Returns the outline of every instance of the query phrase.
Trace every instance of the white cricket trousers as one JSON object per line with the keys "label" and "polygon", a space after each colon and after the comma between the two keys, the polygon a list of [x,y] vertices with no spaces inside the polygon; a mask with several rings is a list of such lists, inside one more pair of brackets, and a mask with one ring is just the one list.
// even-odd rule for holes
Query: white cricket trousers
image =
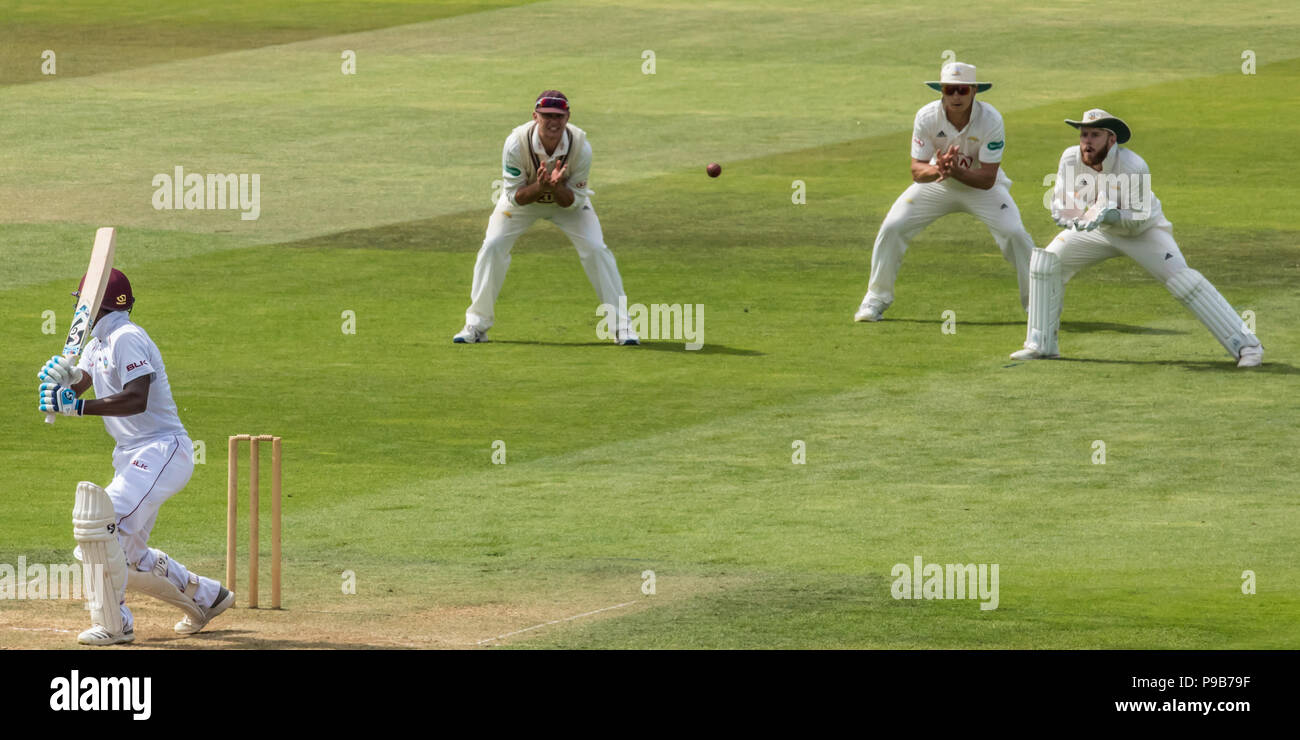
{"label": "white cricket trousers", "polygon": [[873,247],[869,287],[864,303],[870,303],[882,310],[893,303],[895,281],[910,241],[926,227],[941,217],[956,212],[969,213],[984,223],[994,238],[1004,258],[1016,268],[1022,308],[1027,308],[1030,282],[1029,259],[1034,245],[1031,237],[1023,226],[1019,211],[1006,185],[998,183],[988,190],[979,190],[958,182],[946,181],[939,183],[914,183],[898,197],[882,223]]}
{"label": "white cricket trousers", "polygon": [[625,294],[615,258],[604,242],[600,223],[589,200],[585,202],[577,201],[567,209],[553,204],[534,203],[523,206],[512,206],[508,197],[502,195],[490,218],[484,241],[478,253],[474,269],[470,306],[466,313],[466,324],[485,331],[494,324],[494,306],[504,282],[510,262],[510,252],[517,238],[538,219],[549,219],[567,235],[578,252],[581,263],[601,303],[616,306]]}
{"label": "white cricket trousers", "polygon": [[[1108,259],[1125,255],[1137,262],[1191,310],[1223,346],[1230,356],[1239,358],[1244,347],[1260,346],[1259,339],[1244,326],[1237,312],[1203,275],[1189,267],[1172,234],[1172,224],[1163,217],[1151,227],[1136,235],[1123,235],[1105,227],[1090,231],[1064,230],[1046,247],[1046,251],[1057,256],[1059,260],[1062,286],[1081,270]],[[1034,319],[1031,315],[1031,333]]]}
{"label": "white cricket trousers", "polygon": [[[140,571],[151,571],[160,555],[168,558],[166,578],[184,592],[191,575],[183,565],[163,552],[148,547],[148,539],[162,504],[187,484],[194,471],[193,442],[185,435],[173,435],[130,449],[115,449],[113,457],[115,476],[105,490],[112,501],[117,519],[117,535],[128,566]],[[212,579],[195,575],[200,583],[193,599],[202,607],[210,607],[219,592],[219,583]],[[133,625],[133,619],[129,610],[123,605],[123,625]]]}
{"label": "white cricket trousers", "polygon": [[1060,259],[1062,283],[1066,283],[1081,270],[1111,258],[1125,255],[1137,262],[1164,285],[1176,274],[1188,268],[1186,261],[1172,235],[1172,223],[1162,218],[1160,222],[1136,236],[1126,236],[1101,228],[1092,231],[1062,230],[1046,248]]}

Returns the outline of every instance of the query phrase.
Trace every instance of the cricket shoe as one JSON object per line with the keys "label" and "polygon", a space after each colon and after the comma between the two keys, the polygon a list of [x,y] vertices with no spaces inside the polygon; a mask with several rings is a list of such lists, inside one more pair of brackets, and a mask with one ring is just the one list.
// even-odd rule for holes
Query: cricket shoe
{"label": "cricket shoe", "polygon": [[640,343],[638,335],[629,329],[618,332],[616,336],[616,344],[623,346],[638,346]]}
{"label": "cricket shoe", "polygon": [[1261,365],[1263,352],[1262,345],[1256,345],[1245,347],[1241,350],[1237,367],[1241,368],[1252,367],[1257,367]]}
{"label": "cricket shoe", "polygon": [[877,322],[881,320],[885,308],[865,299],[854,316],[854,322]]}
{"label": "cricket shoe", "polygon": [[467,324],[462,331],[453,336],[453,342],[458,344],[479,343],[483,343],[488,342],[486,330],[480,330],[473,326]]}
{"label": "cricket shoe", "polygon": [[132,628],[126,629],[123,633],[117,634],[109,632],[106,628],[100,625],[95,625],[79,634],[78,639],[79,644],[98,646],[106,646],[134,642],[134,633]]}
{"label": "cricket shoe", "polygon": [[1009,354],[1011,359],[1023,361],[1041,359],[1051,359],[1058,358],[1060,354],[1046,354],[1035,348],[1025,348]]}
{"label": "cricket shoe", "polygon": [[235,603],[235,594],[224,587],[220,587],[219,592],[212,606],[203,610],[203,618],[199,621],[195,621],[188,614],[174,626],[174,631],[179,634],[187,635],[196,633],[202,629],[214,618],[222,613]]}

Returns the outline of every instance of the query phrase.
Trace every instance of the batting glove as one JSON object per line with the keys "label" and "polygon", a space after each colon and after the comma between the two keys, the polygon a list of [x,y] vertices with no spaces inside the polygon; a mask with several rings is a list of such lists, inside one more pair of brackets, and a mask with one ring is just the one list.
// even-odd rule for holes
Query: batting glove
{"label": "batting glove", "polygon": [[42,381],[70,387],[75,385],[83,379],[84,372],[74,366],[68,358],[61,355],[55,355],[41,369],[38,374],[38,379]]}
{"label": "batting glove", "polygon": [[39,411],[45,413],[57,413],[69,416],[83,416],[84,401],[77,398],[75,392],[70,388],[47,382],[40,385]]}

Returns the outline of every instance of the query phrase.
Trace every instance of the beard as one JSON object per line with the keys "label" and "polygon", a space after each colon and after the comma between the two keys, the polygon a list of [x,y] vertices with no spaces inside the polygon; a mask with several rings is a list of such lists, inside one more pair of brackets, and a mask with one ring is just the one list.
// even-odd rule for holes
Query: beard
{"label": "beard", "polygon": [[1084,164],[1091,166],[1096,166],[1103,162],[1108,155],[1111,146],[1109,143],[1095,150],[1090,154],[1081,148],[1080,153],[1083,160]]}

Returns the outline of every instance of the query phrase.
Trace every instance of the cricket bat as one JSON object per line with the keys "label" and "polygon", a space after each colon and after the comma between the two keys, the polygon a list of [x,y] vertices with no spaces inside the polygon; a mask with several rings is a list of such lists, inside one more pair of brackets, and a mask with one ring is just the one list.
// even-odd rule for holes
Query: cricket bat
{"label": "cricket bat", "polygon": [[[102,227],[97,230],[89,264],[68,334],[61,354],[75,364],[88,338],[101,305],[112,268],[115,251],[115,227]],[[54,424],[56,414],[48,412],[45,420],[47,424]]]}

